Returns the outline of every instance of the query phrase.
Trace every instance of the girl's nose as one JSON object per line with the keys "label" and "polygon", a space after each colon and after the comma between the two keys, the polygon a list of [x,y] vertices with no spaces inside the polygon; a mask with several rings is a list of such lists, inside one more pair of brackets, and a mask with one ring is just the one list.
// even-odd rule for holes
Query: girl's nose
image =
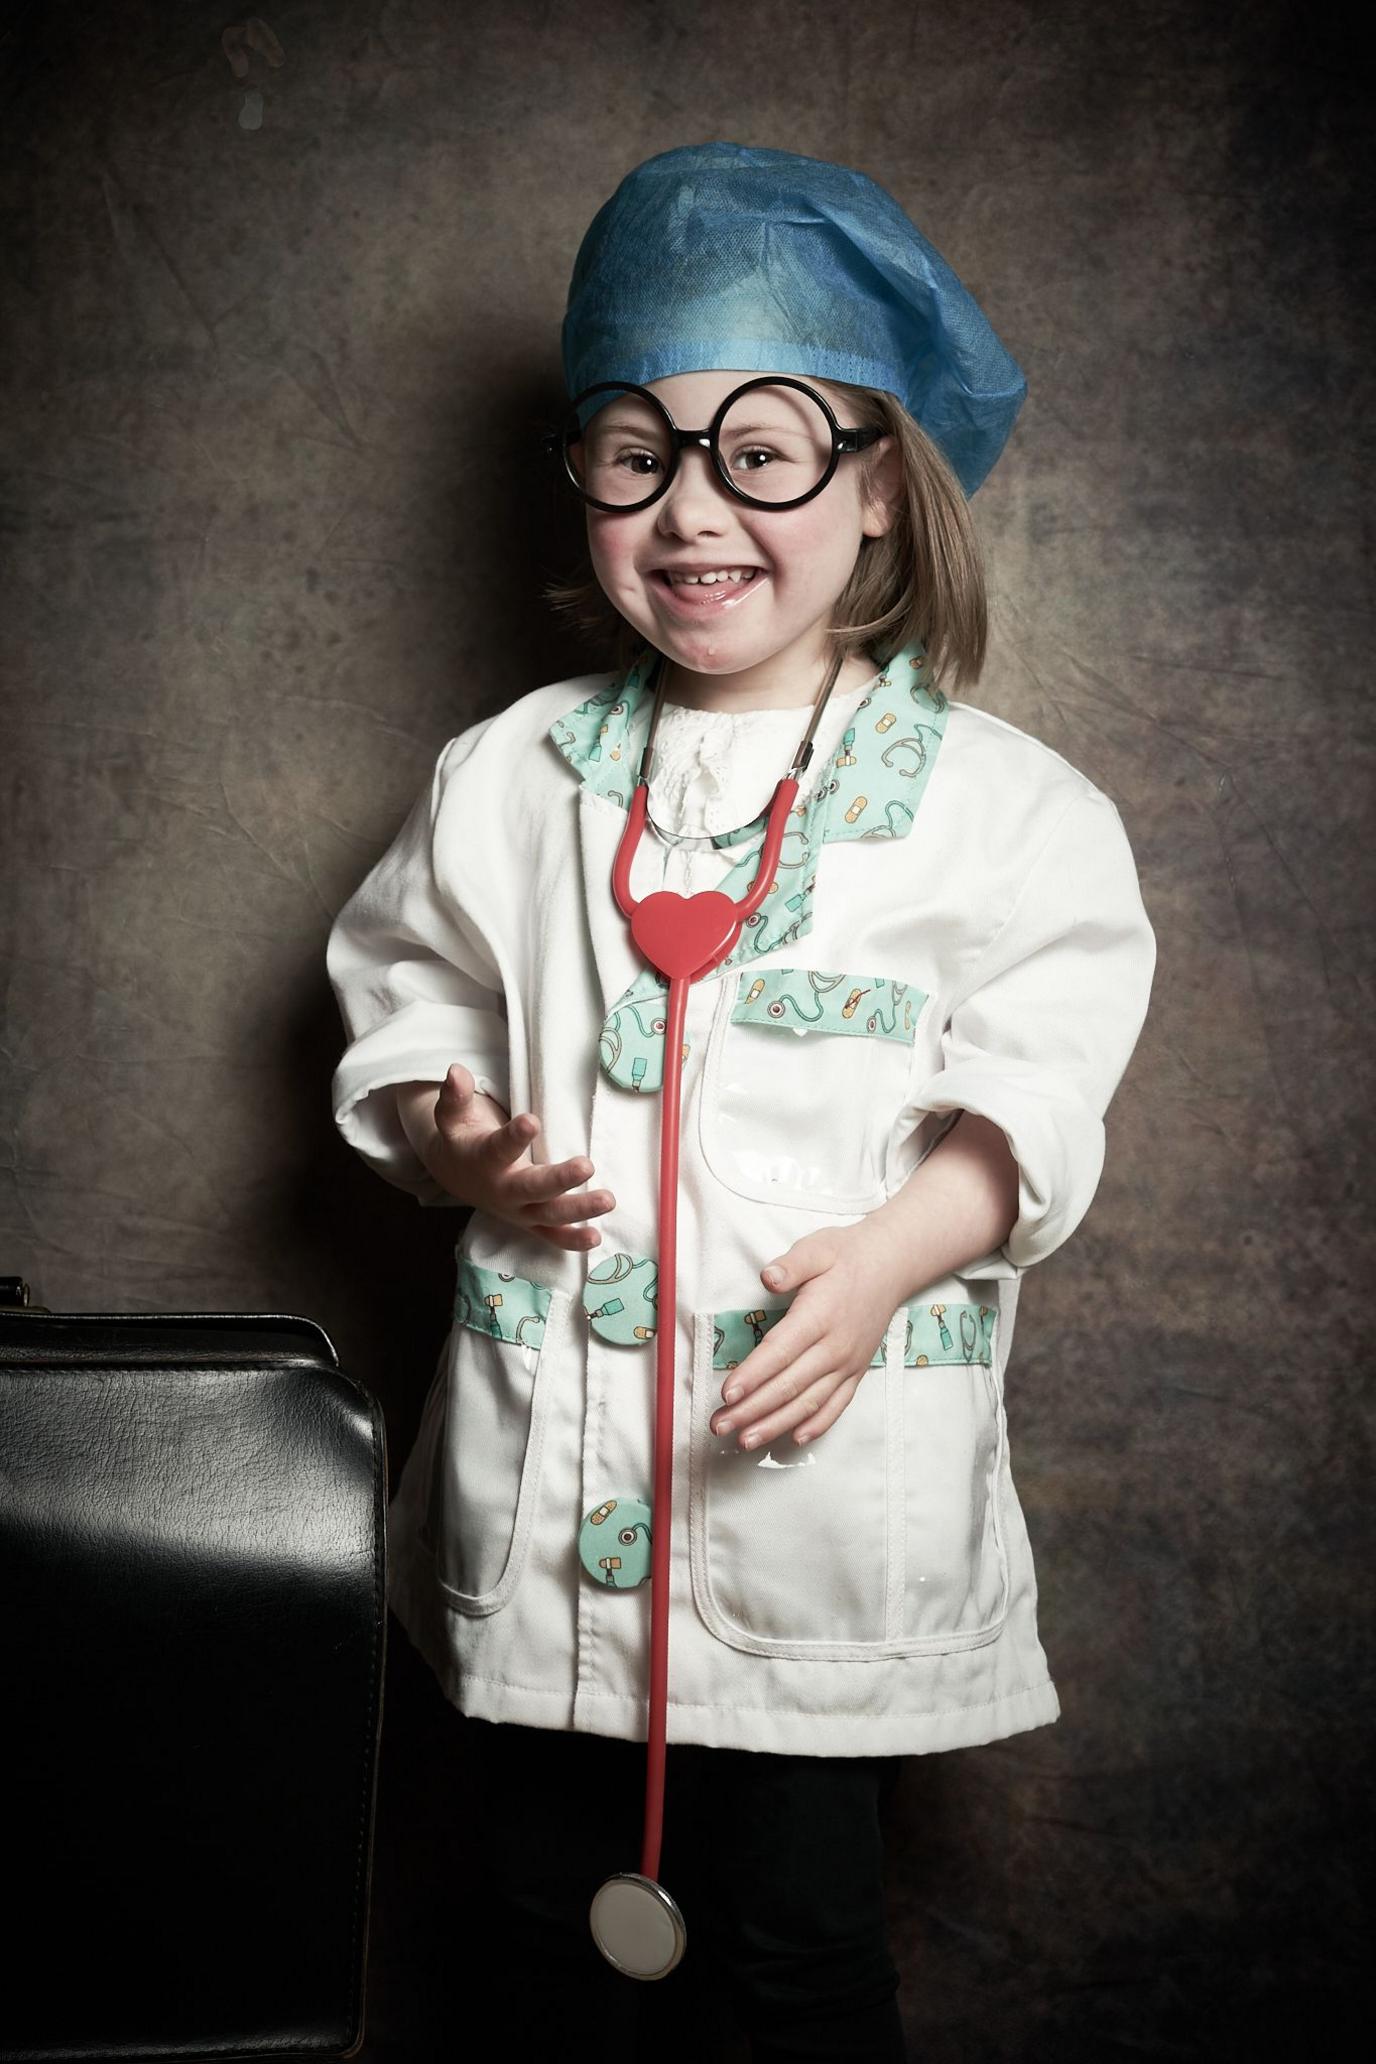
{"label": "girl's nose", "polygon": [[718,476],[709,450],[701,446],[686,446],[680,453],[676,472],[658,507],[657,528],[664,534],[701,535],[704,531],[716,534],[724,530],[730,519],[729,498]]}

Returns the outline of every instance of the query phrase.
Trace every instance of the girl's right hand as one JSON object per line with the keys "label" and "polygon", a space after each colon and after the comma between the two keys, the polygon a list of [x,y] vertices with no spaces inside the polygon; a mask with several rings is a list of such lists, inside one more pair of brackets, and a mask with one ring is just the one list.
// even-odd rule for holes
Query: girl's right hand
{"label": "girl's right hand", "polygon": [[474,1076],[461,1062],[452,1064],[440,1089],[433,1116],[437,1136],[431,1151],[430,1170],[440,1184],[464,1203],[567,1250],[582,1251],[600,1244],[601,1233],[581,1222],[614,1209],[615,1199],[608,1190],[568,1194],[593,1176],[593,1163],[584,1156],[553,1164],[534,1164],[528,1150],[541,1125],[534,1113],[519,1113],[504,1122],[491,1122],[492,1100],[476,1092]]}

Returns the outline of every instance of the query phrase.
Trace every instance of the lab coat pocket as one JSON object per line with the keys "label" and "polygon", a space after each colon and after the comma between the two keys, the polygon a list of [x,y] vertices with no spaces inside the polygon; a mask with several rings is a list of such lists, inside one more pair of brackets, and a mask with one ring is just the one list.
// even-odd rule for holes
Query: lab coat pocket
{"label": "lab coat pocket", "polygon": [[1007,1433],[1004,1407],[987,1307],[915,1304],[906,1308],[891,1331],[888,1360],[900,1403],[903,1519],[899,1549],[903,1574],[901,1653],[916,1654],[979,1646],[997,1637],[1009,1609],[1009,1566],[1000,1495],[1006,1471]]}
{"label": "lab coat pocket", "polygon": [[444,1412],[434,1454],[427,1531],[434,1540],[437,1585],[451,1607],[469,1616],[487,1616],[507,1603],[516,1589],[524,1564],[538,1496],[550,1384],[548,1371],[564,1340],[571,1294],[478,1265],[459,1255]]}
{"label": "lab coat pocket", "polygon": [[729,1646],[749,1653],[823,1660],[873,1660],[969,1649],[996,1639],[1008,1610],[1008,1564],[996,1498],[1004,1447],[1004,1417],[992,1366],[992,1332],[976,1306],[924,1308],[913,1304],[894,1315],[874,1362],[838,1420],[801,1450],[787,1433],[765,1451],[738,1451],[734,1434],[720,1439],[710,1428],[726,1372],[787,1308],[695,1315],[689,1529],[694,1602],[708,1630]]}
{"label": "lab coat pocket", "polygon": [[801,1450],[787,1434],[764,1450],[739,1451],[735,1434],[719,1437],[709,1427],[726,1373],[787,1309],[778,1305],[749,1312],[696,1313],[691,1387],[690,1558],[694,1599],[703,1622],[722,1642],[747,1652],[841,1660],[882,1653],[890,1621],[890,1522],[886,1460],[890,1417],[883,1369],[868,1372],[841,1418]]}
{"label": "lab coat pocket", "polygon": [[748,1199],[832,1211],[865,1211],[885,1201],[885,1169],[893,1128],[907,1101],[918,1022],[928,994],[908,982],[870,974],[758,965],[730,971],[722,981],[705,1059],[698,1129],[703,1156],[714,1175],[729,1188]]}

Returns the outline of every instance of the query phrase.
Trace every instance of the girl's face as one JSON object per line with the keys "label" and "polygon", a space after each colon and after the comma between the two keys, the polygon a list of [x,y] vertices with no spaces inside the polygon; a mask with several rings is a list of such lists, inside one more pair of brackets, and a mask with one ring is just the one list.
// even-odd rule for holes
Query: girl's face
{"label": "girl's face", "polygon": [[[837,600],[851,576],[863,537],[880,535],[893,519],[886,499],[866,504],[860,495],[860,458],[843,455],[829,484],[809,502],[786,511],[755,508],[728,493],[704,447],[684,448],[669,489],[649,508],[623,513],[586,508],[589,548],[596,579],[617,610],[672,663],[666,690],[672,696],[697,697],[700,707],[725,707],[751,697],[763,705],[811,702],[820,687],[832,642],[824,636]],[[648,384],[680,427],[707,427],[724,398],[753,374],[728,369],[678,374]],[[748,573],[748,579],[687,586],[671,583],[670,573]],[[821,380],[809,380],[830,402],[843,428],[851,422],[847,401]],[[892,485],[881,464],[875,487]],[[885,454],[892,441],[885,438],[870,451]],[[713,684],[685,678],[709,675]]]}

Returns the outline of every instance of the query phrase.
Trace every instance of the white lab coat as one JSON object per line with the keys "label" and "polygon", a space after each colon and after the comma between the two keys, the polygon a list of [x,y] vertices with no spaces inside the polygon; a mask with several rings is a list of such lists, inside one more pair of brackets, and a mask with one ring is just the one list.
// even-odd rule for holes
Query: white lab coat
{"label": "white lab coat", "polygon": [[[726,964],[689,988],[683,1062],[668,1740],[828,1755],[915,1753],[976,1744],[1054,1720],[1060,1708],[1037,1632],[1034,1564],[1010,1465],[1004,1391],[1021,1272],[1056,1251],[1084,1217],[1102,1173],[1105,1114],[1147,1012],[1156,948],[1118,809],[1056,751],[985,711],[926,689],[920,655],[900,654],[868,688],[825,711],[770,897]],[[654,1281],[660,1100],[651,1052],[662,985],[636,953],[610,879],[652,705],[639,667],[546,685],[452,739],[392,845],[337,916],[326,959],[349,1039],[333,1081],[334,1116],[346,1141],[386,1179],[430,1205],[452,1203],[413,1155],[391,1089],[463,1062],[506,1108],[540,1115],[539,1159],[586,1155],[617,1200],[595,1249],[570,1253],[474,1211],[456,1247],[456,1317],[389,1513],[390,1603],[455,1705],[476,1718],[645,1739],[650,1585],[616,1590],[579,1556],[589,1517],[610,1499],[651,1499],[655,1355],[651,1306],[597,1285]],[[854,1223],[896,1191],[962,1109],[1002,1126],[1020,1168],[1020,1216],[1002,1247],[929,1286],[890,1322],[881,1353],[836,1423],[810,1444],[744,1452],[709,1429],[729,1366],[790,1301],[762,1290],[758,1270],[809,1229]],[[647,829],[633,864],[632,893],[748,885],[763,828],[728,850],[667,848]],[[776,764],[752,768],[731,826],[770,799],[807,724],[806,709],[785,720]],[[635,1074],[623,1032],[650,1025]],[[799,996],[817,1023],[797,1032]]]}

